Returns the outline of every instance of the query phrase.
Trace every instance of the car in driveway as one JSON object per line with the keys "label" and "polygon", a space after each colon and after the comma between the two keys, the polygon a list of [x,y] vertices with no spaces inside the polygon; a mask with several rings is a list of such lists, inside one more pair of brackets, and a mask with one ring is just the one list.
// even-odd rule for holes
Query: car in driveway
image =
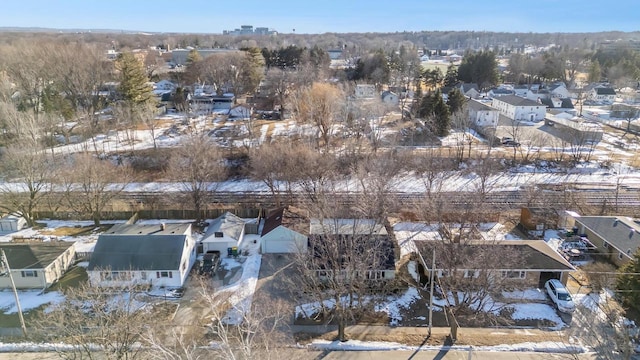
{"label": "car in driveway", "polygon": [[545,284],[545,288],[549,297],[560,312],[567,313],[573,313],[575,309],[575,305],[571,296],[569,292],[563,284],[559,280],[555,279],[550,279]]}

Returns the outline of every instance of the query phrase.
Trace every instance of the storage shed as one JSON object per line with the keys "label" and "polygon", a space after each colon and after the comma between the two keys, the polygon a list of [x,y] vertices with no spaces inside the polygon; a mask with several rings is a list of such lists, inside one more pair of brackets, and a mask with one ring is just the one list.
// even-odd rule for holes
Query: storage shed
{"label": "storage shed", "polygon": [[27,224],[25,219],[23,217],[19,217],[11,215],[8,215],[0,219],[0,233],[6,233],[15,232],[25,228]]}

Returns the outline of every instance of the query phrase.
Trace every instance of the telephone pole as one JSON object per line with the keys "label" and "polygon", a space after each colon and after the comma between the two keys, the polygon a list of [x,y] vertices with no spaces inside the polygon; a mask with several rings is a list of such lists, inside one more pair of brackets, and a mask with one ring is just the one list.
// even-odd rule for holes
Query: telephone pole
{"label": "telephone pole", "polygon": [[[19,298],[15,284],[11,271],[8,260],[5,253],[4,249],[0,249],[2,255],[0,259],[6,272],[9,276],[12,288],[15,298],[17,308],[22,330],[23,336],[26,337],[27,333],[24,319],[20,303]],[[0,273],[0,276],[4,276],[4,273]]]}

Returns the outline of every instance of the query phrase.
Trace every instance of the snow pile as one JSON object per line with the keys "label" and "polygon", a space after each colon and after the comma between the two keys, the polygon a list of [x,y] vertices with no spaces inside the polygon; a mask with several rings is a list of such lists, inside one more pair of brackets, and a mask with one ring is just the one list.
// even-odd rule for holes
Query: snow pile
{"label": "snow pile", "polygon": [[[22,310],[25,312],[50,303],[57,304],[65,300],[65,296],[61,293],[56,291],[43,293],[39,290],[35,290],[33,291],[19,291],[18,294]],[[12,314],[18,312],[13,291],[0,291],[0,309],[6,314]]]}
{"label": "snow pile", "polygon": [[415,301],[420,298],[420,296],[417,289],[411,286],[402,296],[398,297],[391,296],[387,297],[387,302],[379,304],[376,304],[375,309],[376,312],[384,312],[388,314],[390,321],[390,325],[397,326],[402,319],[401,308],[407,308]]}

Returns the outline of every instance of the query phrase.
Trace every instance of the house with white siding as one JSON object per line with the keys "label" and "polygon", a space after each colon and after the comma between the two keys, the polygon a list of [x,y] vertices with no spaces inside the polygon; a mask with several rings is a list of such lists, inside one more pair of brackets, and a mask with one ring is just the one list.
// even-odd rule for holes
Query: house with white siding
{"label": "house with white siding", "polygon": [[117,224],[99,236],[87,269],[90,285],[100,287],[154,286],[165,287],[179,287],[184,285],[190,270],[195,262],[196,256],[195,242],[192,236],[191,224],[127,224]]}
{"label": "house with white siding", "polygon": [[525,121],[536,122],[544,120],[546,112],[546,106],[540,103],[514,95],[507,95],[493,98],[492,107],[498,110],[503,115],[512,120],[519,121]]}
{"label": "house with white siding", "polygon": [[[73,243],[67,242],[44,242],[42,243],[0,243],[0,248],[5,254],[16,288],[21,289],[45,289],[59,280],[73,263],[75,259],[75,248]],[[0,261],[0,289],[11,289],[10,277],[1,275],[7,273],[9,269],[3,268],[5,264]]]}

